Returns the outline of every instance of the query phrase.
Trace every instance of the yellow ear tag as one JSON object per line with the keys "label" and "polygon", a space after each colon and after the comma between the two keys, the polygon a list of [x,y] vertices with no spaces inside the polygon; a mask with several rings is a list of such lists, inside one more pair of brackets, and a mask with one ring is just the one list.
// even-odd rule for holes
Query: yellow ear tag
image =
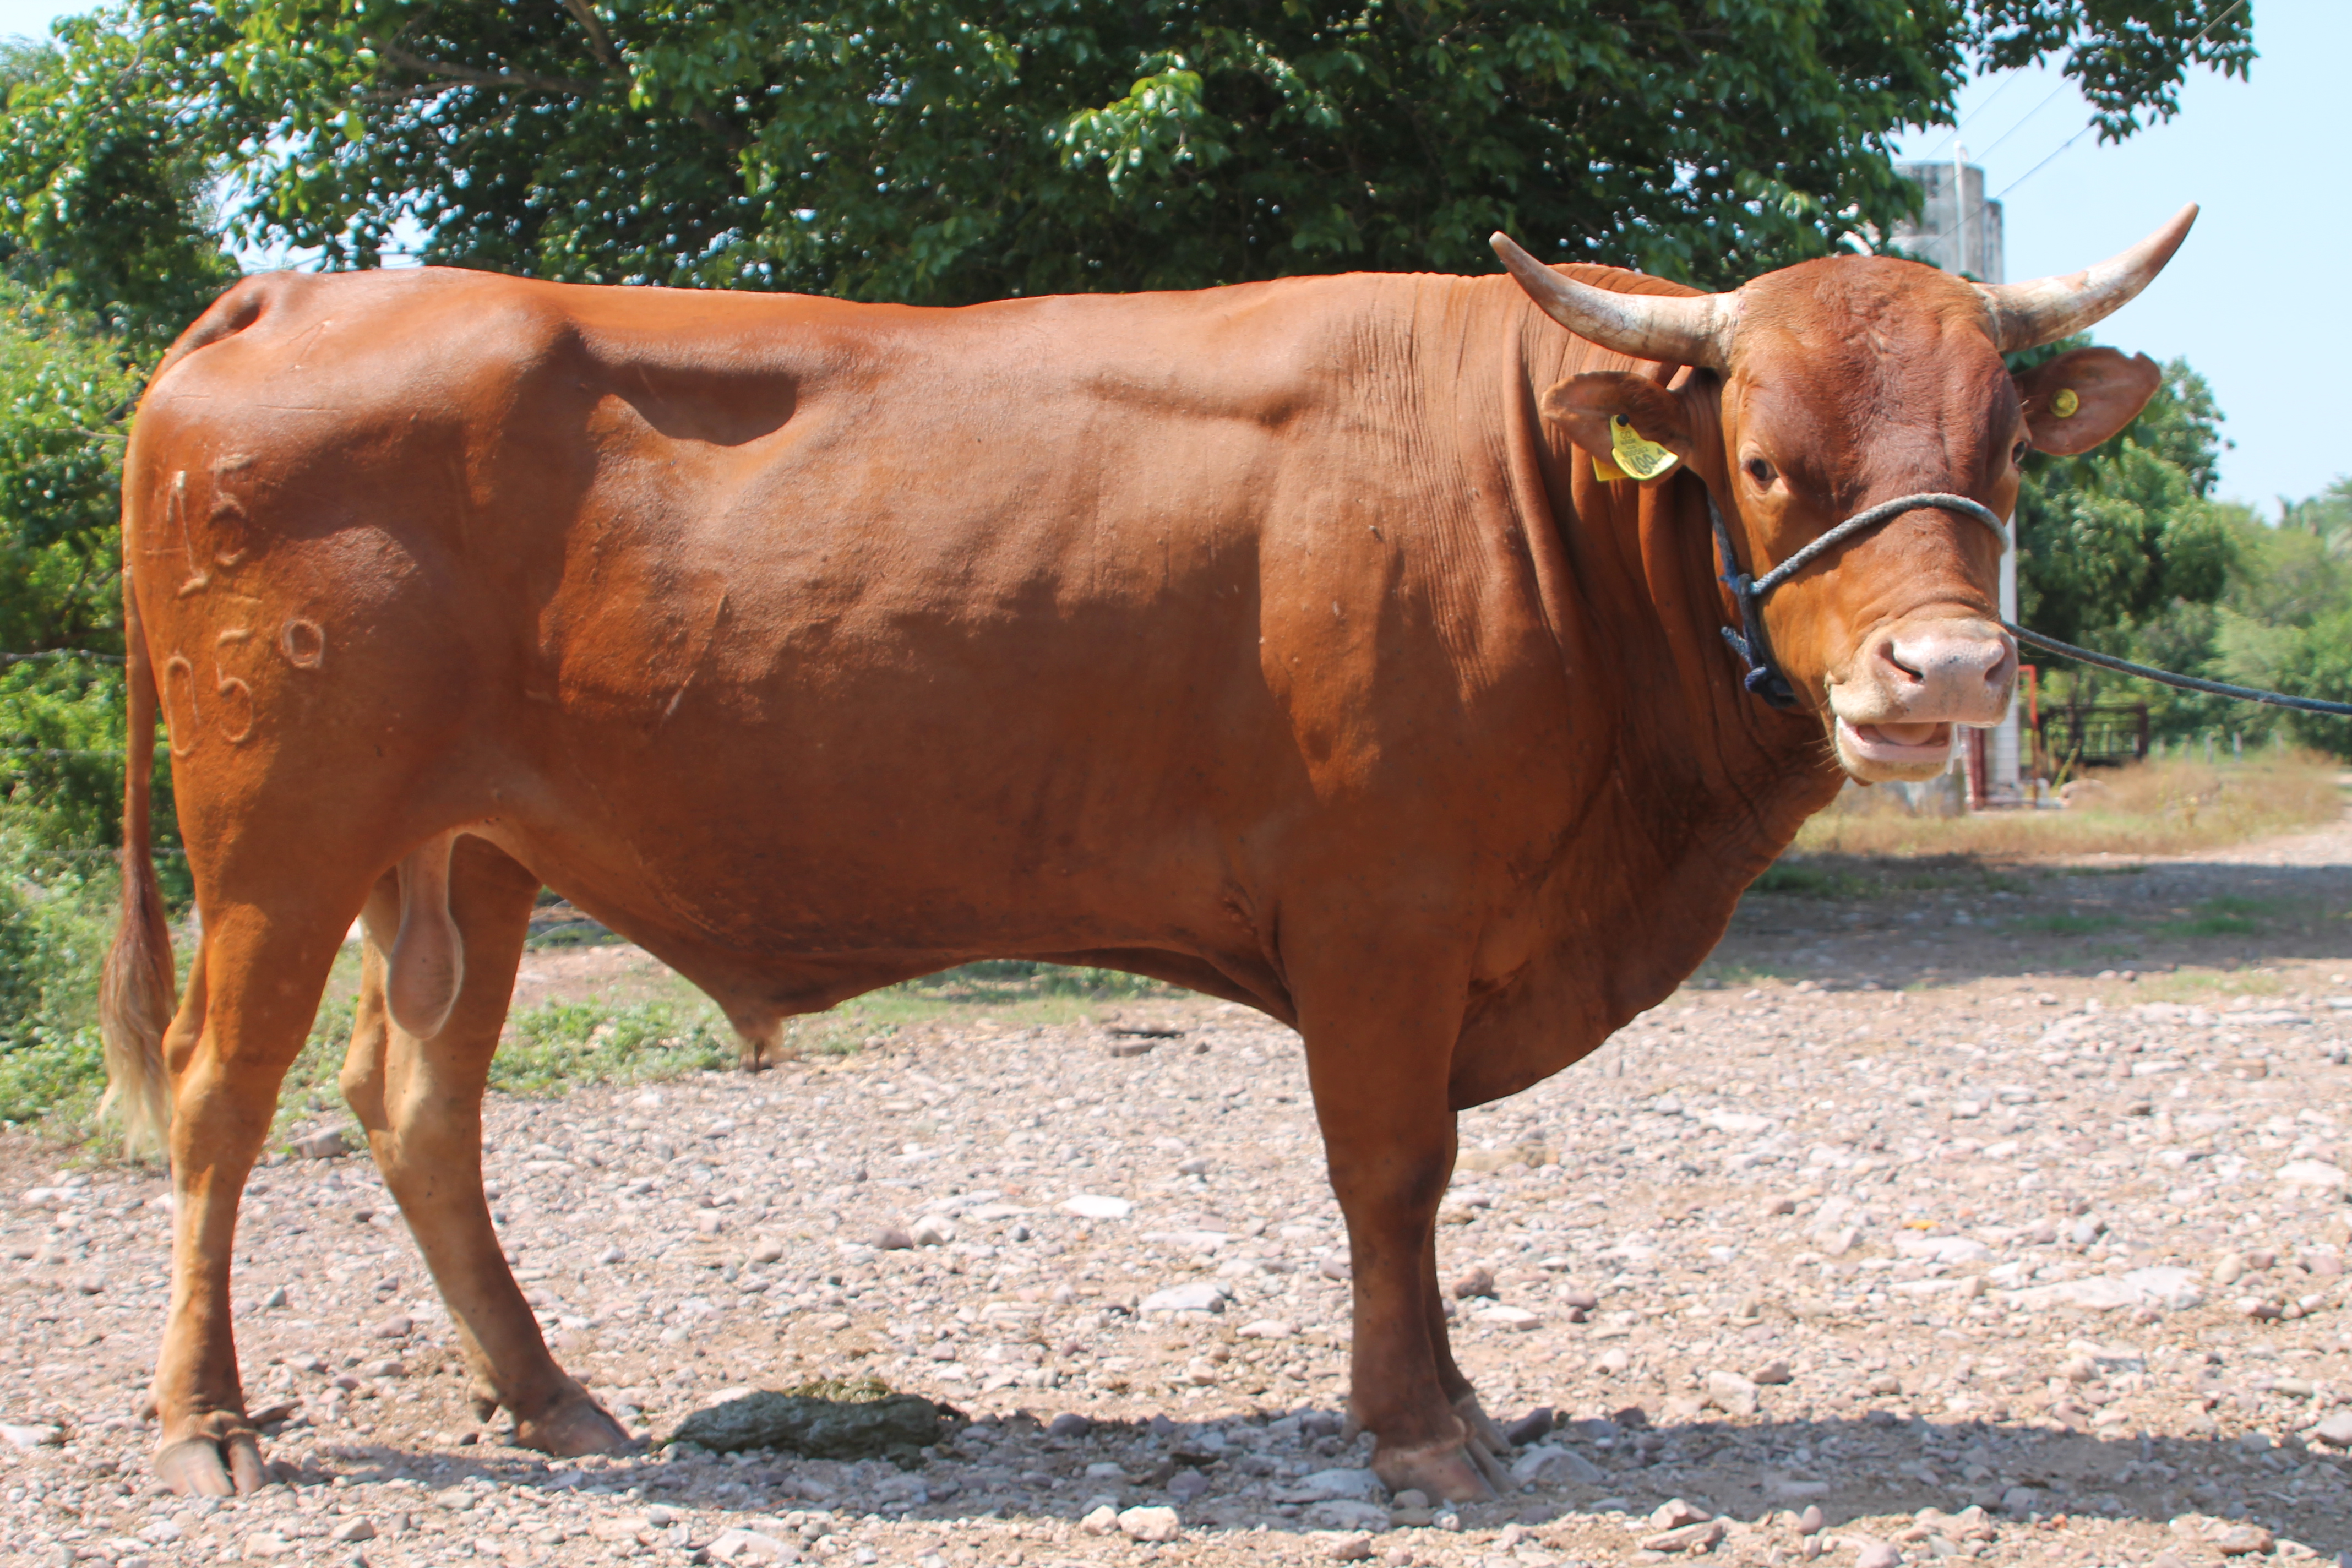
{"label": "yellow ear tag", "polygon": [[2062,388],[2053,396],[2051,406],[2056,416],[2062,419],[2073,416],[2080,407],[2080,397],[2072,388]]}
{"label": "yellow ear tag", "polygon": [[1643,438],[1622,414],[1612,417],[1611,433],[1612,456],[1617,467],[1637,481],[1647,481],[1664,474],[1679,458],[1668,448]]}

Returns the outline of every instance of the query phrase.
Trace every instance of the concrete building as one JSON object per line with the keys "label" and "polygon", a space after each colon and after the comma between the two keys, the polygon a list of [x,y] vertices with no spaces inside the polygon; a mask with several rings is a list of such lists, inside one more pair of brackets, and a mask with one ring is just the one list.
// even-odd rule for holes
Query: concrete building
{"label": "concrete building", "polygon": [[[1899,224],[1888,237],[1890,245],[1915,258],[1987,283],[2005,282],[2002,205],[1986,199],[1984,169],[1967,163],[1965,148],[1957,148],[1951,162],[1897,163],[1897,172],[1923,187],[1923,206],[1918,221]],[[2008,804],[2022,799],[2020,717],[2014,703],[2009,716],[1985,738],[1985,782],[1988,802]],[[2016,621],[2018,605],[2014,549],[2001,558],[2000,608],[2005,620]]]}
{"label": "concrete building", "polygon": [[1887,241],[1913,257],[1987,283],[2004,282],[2002,204],[1986,201],[1984,169],[1966,163],[1964,149],[1953,162],[1897,163],[1897,173],[1923,187],[1923,208],[1918,221],[1897,224]]}

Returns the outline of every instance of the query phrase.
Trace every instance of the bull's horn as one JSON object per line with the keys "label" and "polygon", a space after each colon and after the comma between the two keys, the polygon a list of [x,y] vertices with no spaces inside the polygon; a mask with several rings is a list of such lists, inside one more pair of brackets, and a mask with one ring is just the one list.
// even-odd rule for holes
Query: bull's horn
{"label": "bull's horn", "polygon": [[2083,331],[2126,304],[2158,275],[2185,238],[2200,210],[2194,203],[2182,207],[2163,227],[2125,252],[2082,272],[2015,284],[1977,286],[1988,303],[1996,346],[2004,353],[2036,347]]}
{"label": "bull's horn", "polygon": [[1595,288],[1569,279],[1536,259],[1499,230],[1489,240],[1505,267],[1548,315],[1572,332],[1603,347],[1639,359],[1727,370],[1736,313],[1736,296],[1625,294]]}

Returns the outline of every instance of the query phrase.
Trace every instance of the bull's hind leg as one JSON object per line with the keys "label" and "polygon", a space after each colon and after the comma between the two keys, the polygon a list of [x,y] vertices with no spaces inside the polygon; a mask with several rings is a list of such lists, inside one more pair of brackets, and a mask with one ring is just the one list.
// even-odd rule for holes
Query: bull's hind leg
{"label": "bull's hind leg", "polygon": [[177,1491],[218,1495],[257,1489],[265,1480],[257,1433],[247,1416],[232,1330],[228,1289],[237,1211],[246,1179],[267,1138],[283,1075],[304,1042],[349,914],[328,906],[261,908],[224,902],[205,910],[207,920],[184,997],[163,1041],[173,1106],[169,1138],[175,1203],[172,1295],[153,1385],[161,1432],[155,1467]]}
{"label": "bull's hind leg", "polygon": [[[626,1446],[628,1435],[552,1358],[505,1260],[484,1195],[481,1170],[481,1101],[510,996],[539,879],[503,852],[478,838],[459,837],[446,859],[421,869],[413,859],[381,881],[366,906],[367,942],[354,1031],[341,1081],[347,1100],[369,1135],[373,1152],[446,1303],[473,1377],[478,1415],[503,1405],[515,1418],[519,1444],[559,1456],[609,1451]],[[454,998],[427,995],[424,1006],[403,999],[432,989],[396,971],[411,961],[417,931],[446,927],[454,940],[428,949],[427,958],[444,974],[455,971]],[[421,1014],[436,1030],[424,1038],[402,1026]],[[419,901],[446,898],[446,920]]]}

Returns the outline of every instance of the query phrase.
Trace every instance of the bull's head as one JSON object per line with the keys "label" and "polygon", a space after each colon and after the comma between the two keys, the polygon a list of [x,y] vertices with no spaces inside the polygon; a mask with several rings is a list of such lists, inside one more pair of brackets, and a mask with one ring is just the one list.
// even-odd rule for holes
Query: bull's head
{"label": "bull's head", "polygon": [[[2155,363],[2103,348],[2077,350],[2012,378],[2000,355],[2079,332],[2135,297],[2167,262],[2195,219],[2193,205],[2134,249],[2081,274],[2016,285],[1981,286],[1907,260],[1856,257],[1818,260],[1770,273],[1727,295],[1628,294],[1591,287],[1545,267],[1499,234],[1495,247],[1520,283],[1549,315],[1585,339],[1634,358],[1694,367],[1670,387],[1632,373],[1581,374],[1549,389],[1541,407],[1578,445],[1605,463],[1627,432],[1675,453],[1710,489],[1750,573],[1760,575],[1843,520],[1881,501],[1931,491],[1974,498],[2005,519],[2013,511],[2025,452],[2080,453],[2110,437],[2137,415],[2159,382]],[[1765,613],[1770,645],[1801,700],[1819,712],[1845,772],[1864,783],[1931,776],[1948,763],[1956,727],[1997,723],[2011,700],[2018,658],[1996,615],[2000,541],[1968,515],[1922,506],[1829,551],[1776,590]]]}

